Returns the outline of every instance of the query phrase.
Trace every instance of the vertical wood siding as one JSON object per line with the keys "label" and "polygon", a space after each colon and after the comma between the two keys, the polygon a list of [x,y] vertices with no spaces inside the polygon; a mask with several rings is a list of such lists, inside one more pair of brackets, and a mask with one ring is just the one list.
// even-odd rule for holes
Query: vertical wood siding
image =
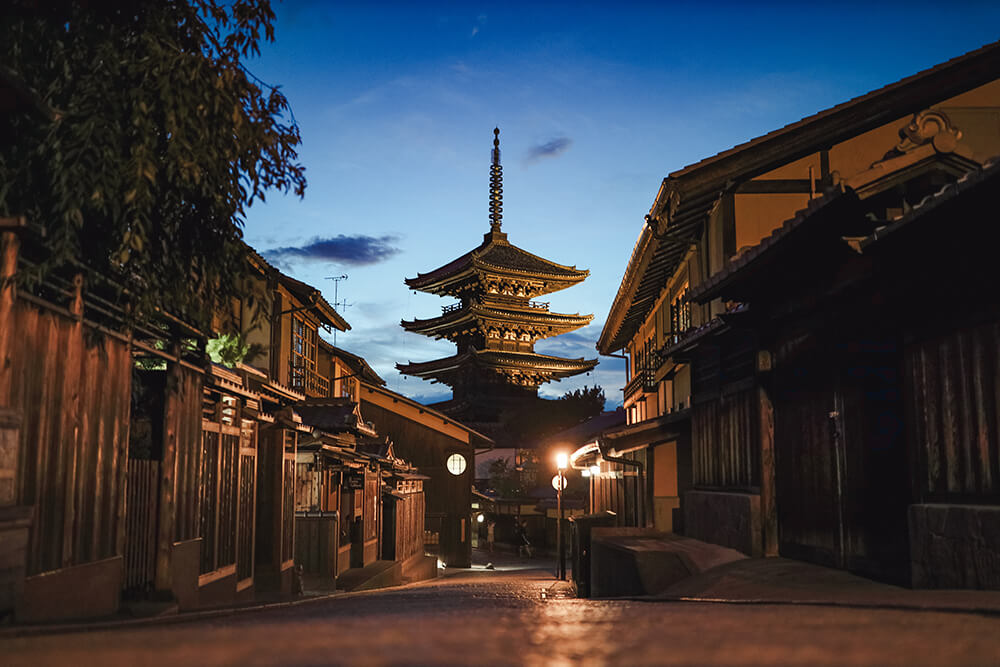
{"label": "vertical wood siding", "polygon": [[257,480],[256,470],[257,448],[257,430],[254,422],[243,419],[239,451],[239,492],[238,503],[237,548],[238,580],[245,580],[252,577],[254,572],[255,520]]}
{"label": "vertical wood siding", "polygon": [[697,486],[739,490],[746,490],[760,486],[760,409],[757,389],[750,389],[693,406],[692,417],[693,482]]}
{"label": "vertical wood siding", "polygon": [[20,300],[12,308],[10,371],[12,407],[23,414],[23,453],[20,463],[20,503],[36,506],[28,552],[27,573],[33,574],[123,554],[124,539],[125,483],[131,380],[131,357],[128,343],[92,330],[79,321]]}
{"label": "vertical wood siding", "polygon": [[953,333],[909,346],[906,351],[906,397],[910,437],[916,450],[915,457],[918,464],[916,493],[922,500],[945,499],[956,496],[975,497],[1000,502],[1000,324],[995,323]]}
{"label": "vertical wood siding", "polygon": [[295,542],[294,529],[294,514],[295,510],[294,503],[295,467],[294,451],[290,455],[286,454],[283,460],[283,468],[282,501],[281,508],[282,520],[285,527],[281,535],[282,542],[281,551],[282,563],[293,559]]}
{"label": "vertical wood siding", "polygon": [[175,484],[175,503],[173,541],[184,541],[196,538],[201,535],[199,527],[201,509],[202,465],[202,436],[201,432],[203,385],[202,374],[187,368],[177,367],[173,369],[173,386],[168,386],[169,400],[176,404],[176,409],[167,413],[165,429],[173,433],[176,439]]}
{"label": "vertical wood siding", "polygon": [[123,589],[131,591],[145,591],[154,585],[155,575],[157,523],[160,467],[158,461],[152,460],[130,459],[128,463],[127,479],[126,546],[124,565]]}
{"label": "vertical wood siding", "polygon": [[839,565],[841,516],[835,443],[829,414],[837,408],[832,385],[823,386],[822,378],[813,377],[813,372],[803,370],[799,374],[790,373],[784,378],[775,400],[775,428],[774,443],[777,473],[777,506],[781,535],[781,554],[817,561],[827,565]]}

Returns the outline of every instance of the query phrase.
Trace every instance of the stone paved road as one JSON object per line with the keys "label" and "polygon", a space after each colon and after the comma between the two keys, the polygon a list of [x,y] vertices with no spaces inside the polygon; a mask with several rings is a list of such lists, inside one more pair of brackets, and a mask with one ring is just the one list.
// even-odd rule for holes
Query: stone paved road
{"label": "stone paved road", "polygon": [[462,571],[430,583],[291,607],[200,621],[123,630],[17,638],[0,640],[0,665],[153,665],[364,664],[447,665],[678,664],[1000,664],[1000,618],[949,613],[811,607],[596,601],[543,597],[542,592],[553,584],[549,571],[524,570]]}

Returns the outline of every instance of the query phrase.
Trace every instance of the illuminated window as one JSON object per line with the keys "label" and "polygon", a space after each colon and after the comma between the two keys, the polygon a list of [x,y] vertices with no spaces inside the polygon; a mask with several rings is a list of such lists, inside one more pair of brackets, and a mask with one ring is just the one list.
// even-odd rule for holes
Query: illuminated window
{"label": "illuminated window", "polygon": [[452,474],[457,476],[462,474],[466,470],[467,462],[463,455],[456,453],[449,456],[446,463],[447,470]]}

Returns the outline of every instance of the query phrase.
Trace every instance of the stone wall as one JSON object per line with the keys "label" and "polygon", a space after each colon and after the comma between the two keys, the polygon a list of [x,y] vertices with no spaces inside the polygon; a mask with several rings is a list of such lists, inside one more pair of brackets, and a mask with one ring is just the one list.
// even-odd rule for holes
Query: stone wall
{"label": "stone wall", "polygon": [[756,494],[693,490],[684,493],[682,507],[684,522],[684,534],[689,537],[735,549],[749,556],[759,557],[763,555],[760,507],[760,495]]}
{"label": "stone wall", "polygon": [[912,586],[919,588],[955,588],[1000,589],[1000,507],[979,505],[917,504],[909,507],[909,527],[911,552]]}

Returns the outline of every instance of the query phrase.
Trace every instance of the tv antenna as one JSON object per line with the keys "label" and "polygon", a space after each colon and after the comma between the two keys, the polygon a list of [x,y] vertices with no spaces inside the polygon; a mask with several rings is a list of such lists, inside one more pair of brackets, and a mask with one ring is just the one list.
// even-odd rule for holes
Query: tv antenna
{"label": "tv antenna", "polygon": [[[326,279],[334,281],[335,287],[335,296],[333,304],[335,310],[341,312],[348,307],[352,306],[353,304],[346,303],[338,300],[339,284],[340,281],[348,279],[348,275],[344,274],[338,276],[326,277]],[[337,330],[335,326],[333,329],[333,344],[336,345],[336,338]]]}

